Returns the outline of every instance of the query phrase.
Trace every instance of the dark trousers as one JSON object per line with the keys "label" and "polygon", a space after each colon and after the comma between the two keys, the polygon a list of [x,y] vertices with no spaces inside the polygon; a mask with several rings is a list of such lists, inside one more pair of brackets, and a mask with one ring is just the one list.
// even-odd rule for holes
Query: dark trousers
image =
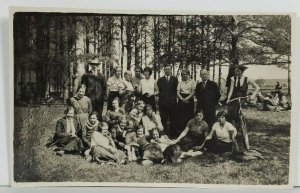
{"label": "dark trousers", "polygon": [[[176,104],[175,104],[171,106],[165,106],[160,104],[159,107],[160,115],[162,124],[164,128],[165,134],[169,136],[170,138],[174,138],[178,135],[177,133],[175,124],[176,120]],[[168,121],[170,122],[170,126],[167,125]]]}
{"label": "dark trousers", "polygon": [[211,139],[213,140],[208,140],[205,145],[205,146],[209,152],[215,153],[217,154],[221,154],[227,152],[231,152],[232,150],[232,143],[229,143],[221,141],[217,139]]}

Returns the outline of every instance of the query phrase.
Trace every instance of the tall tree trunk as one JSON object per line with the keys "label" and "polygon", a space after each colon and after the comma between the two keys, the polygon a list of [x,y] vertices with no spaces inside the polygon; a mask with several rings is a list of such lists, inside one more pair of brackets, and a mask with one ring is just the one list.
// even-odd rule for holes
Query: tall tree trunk
{"label": "tall tree trunk", "polygon": [[120,37],[121,45],[121,68],[123,72],[124,55],[124,39],[123,35],[124,27],[124,19],[122,15],[120,19],[121,21],[120,20],[121,24],[120,26],[121,34],[121,39]]}
{"label": "tall tree trunk", "polygon": [[218,80],[218,84],[220,91],[221,89],[221,84],[222,72],[222,68],[221,64],[222,60],[222,52],[221,51],[222,47],[222,43],[220,41],[219,58],[218,56],[219,63],[219,67]]}
{"label": "tall tree trunk", "polygon": [[128,17],[126,28],[126,42],[127,58],[127,70],[130,70],[131,68],[132,52],[132,35],[131,31],[132,27],[132,18],[133,17],[129,16]]}
{"label": "tall tree trunk", "polygon": [[139,65],[140,61],[139,60],[139,52],[140,52],[138,43],[139,37],[139,18],[137,17],[135,18],[134,29],[134,42],[135,52],[134,50],[135,65]]}
{"label": "tall tree trunk", "polygon": [[290,55],[288,55],[288,95],[291,95],[291,81],[290,72],[291,74],[290,66],[291,62],[290,59]]}

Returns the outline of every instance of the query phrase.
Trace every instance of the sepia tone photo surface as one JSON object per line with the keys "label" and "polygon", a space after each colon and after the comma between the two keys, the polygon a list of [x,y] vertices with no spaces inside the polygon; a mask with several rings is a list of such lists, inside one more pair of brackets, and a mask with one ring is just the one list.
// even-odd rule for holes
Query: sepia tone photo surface
{"label": "sepia tone photo surface", "polygon": [[12,80],[13,111],[11,129],[11,177],[13,186],[134,186],[157,187],[225,187],[233,185],[241,187],[271,187],[284,188],[291,187],[293,180],[293,130],[291,126],[292,103],[293,45],[294,14],[249,14],[178,12],[135,12],[97,11],[26,8],[11,8],[10,29],[10,64]]}

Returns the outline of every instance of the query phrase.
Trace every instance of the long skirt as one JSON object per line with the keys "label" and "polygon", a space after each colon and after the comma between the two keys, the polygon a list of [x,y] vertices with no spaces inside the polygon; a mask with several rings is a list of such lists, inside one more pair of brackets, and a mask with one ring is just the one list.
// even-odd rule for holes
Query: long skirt
{"label": "long skirt", "polygon": [[88,118],[88,113],[81,113],[76,115],[77,117],[77,118],[79,125],[81,131],[84,127],[86,122],[87,122]]}
{"label": "long skirt", "polygon": [[207,141],[206,146],[208,151],[213,153],[220,154],[227,152],[231,152],[232,150],[232,146],[234,145],[230,142],[224,142],[220,140],[216,139],[215,140],[211,140]]}
{"label": "long skirt", "polygon": [[188,151],[192,149],[193,147],[202,145],[203,142],[205,138],[204,133],[203,135],[199,135],[197,136],[190,133],[188,133],[185,137],[180,140],[179,144],[183,151]]}
{"label": "long skirt", "polygon": [[93,161],[106,161],[110,162],[119,163],[126,158],[126,156],[124,152],[120,150],[118,150],[114,153],[111,152],[104,148],[104,147],[97,145],[98,146],[93,146],[91,149],[91,153]]}
{"label": "long skirt", "polygon": [[[189,102],[190,103],[185,103],[180,100],[179,100],[177,108],[177,133],[180,134],[185,128],[187,124],[187,122],[193,118],[194,118],[194,98],[192,97],[188,100]],[[182,97],[186,97],[190,94],[181,94]]]}
{"label": "long skirt", "polygon": [[78,152],[82,151],[84,147],[82,142],[80,138],[71,136],[67,136],[65,137],[64,137],[57,139],[58,140],[54,142],[56,146],[60,148],[62,150],[69,152]]}

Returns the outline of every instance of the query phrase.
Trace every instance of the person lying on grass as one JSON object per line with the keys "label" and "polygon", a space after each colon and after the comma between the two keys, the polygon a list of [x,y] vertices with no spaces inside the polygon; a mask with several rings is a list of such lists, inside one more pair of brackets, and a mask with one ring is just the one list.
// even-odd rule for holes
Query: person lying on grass
{"label": "person lying on grass", "polygon": [[108,125],[106,122],[102,122],[100,126],[100,130],[94,132],[92,137],[91,146],[91,151],[90,153],[92,157],[92,160],[99,163],[110,163],[121,164],[125,163],[125,160],[126,156],[123,151],[120,150],[116,148],[115,144],[110,134],[108,129]]}
{"label": "person lying on grass", "polygon": [[209,132],[208,124],[203,120],[203,112],[204,111],[200,110],[198,111],[197,111],[194,118],[188,121],[186,128],[183,130],[181,134],[177,137],[176,142],[177,143],[179,142],[180,145],[184,151],[187,151],[192,149],[193,147],[201,145],[207,136]]}
{"label": "person lying on grass", "polygon": [[[221,111],[217,113],[217,117],[218,121],[214,124],[211,131],[207,137],[205,139],[201,146],[197,146],[192,149],[197,150],[199,150],[203,148],[203,147],[207,147],[207,150],[211,152],[221,154],[227,152],[231,152],[234,150],[236,153],[239,149],[236,139],[237,131],[235,127],[230,123],[226,121],[226,117],[227,115],[225,111]],[[217,138],[215,141],[211,140],[214,134],[215,133]]]}
{"label": "person lying on grass", "polygon": [[75,115],[75,111],[74,107],[70,106],[65,110],[65,116],[61,119],[57,121],[55,134],[53,138],[51,143],[46,146],[50,147],[53,146],[57,146],[57,150],[59,150],[56,155],[62,155],[66,152],[67,153],[74,153],[78,154],[82,152],[83,148],[83,144],[81,140],[78,136],[78,135],[80,128],[79,124],[77,120],[74,116]]}
{"label": "person lying on grass", "polygon": [[144,150],[142,160],[142,165],[152,165],[156,163],[173,162],[180,162],[184,159],[190,157],[192,157],[203,154],[201,153],[203,152],[197,151],[198,152],[191,150],[188,152],[181,151],[180,147],[174,140],[170,140],[167,136],[160,136],[158,129],[155,128],[151,130],[150,134],[151,138],[149,143],[144,144],[143,149]]}

